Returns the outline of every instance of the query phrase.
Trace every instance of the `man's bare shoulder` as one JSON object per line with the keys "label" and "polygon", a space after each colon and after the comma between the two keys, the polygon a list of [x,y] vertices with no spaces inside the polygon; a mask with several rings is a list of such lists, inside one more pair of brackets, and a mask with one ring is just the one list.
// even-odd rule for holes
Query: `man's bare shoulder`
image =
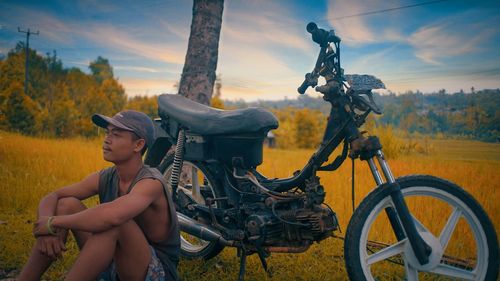
{"label": "man's bare shoulder", "polygon": [[143,178],[138,181],[133,188],[131,192],[136,191],[145,191],[157,193],[163,191],[163,184],[158,179],[154,178]]}

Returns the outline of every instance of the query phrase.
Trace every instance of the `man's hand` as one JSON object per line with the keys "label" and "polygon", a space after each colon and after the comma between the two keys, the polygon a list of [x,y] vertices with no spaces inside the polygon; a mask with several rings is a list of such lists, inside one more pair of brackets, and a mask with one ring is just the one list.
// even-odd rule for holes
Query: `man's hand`
{"label": "man's hand", "polygon": [[37,248],[40,253],[53,259],[59,258],[62,257],[62,252],[67,250],[66,249],[62,237],[58,236],[46,235],[48,236],[39,236],[37,239]]}
{"label": "man's hand", "polygon": [[51,221],[52,217],[45,216],[41,216],[34,224],[33,229],[33,233],[37,240],[37,248],[39,252],[53,259],[55,259],[62,256],[62,251],[66,250],[62,236],[61,231],[50,226]]}
{"label": "man's hand", "polygon": [[36,237],[48,235],[56,235],[57,230],[50,225],[53,218],[54,217],[44,216],[40,216],[38,220],[34,223],[33,228],[33,235]]}

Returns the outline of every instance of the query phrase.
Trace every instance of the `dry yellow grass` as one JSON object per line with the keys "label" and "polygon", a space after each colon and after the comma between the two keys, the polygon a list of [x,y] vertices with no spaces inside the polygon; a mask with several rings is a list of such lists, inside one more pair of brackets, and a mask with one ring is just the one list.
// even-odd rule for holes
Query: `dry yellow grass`
{"label": "dry yellow grass", "polygon": [[[39,200],[48,192],[59,187],[79,180],[86,175],[110,165],[102,160],[99,140],[72,139],[68,140],[51,140],[31,138],[0,131],[0,269],[11,269],[20,268],[25,261],[33,241],[31,234],[31,226]],[[430,174],[448,179],[462,186],[474,196],[486,210],[497,229],[500,225],[500,206],[495,202],[499,199],[500,165],[500,145],[465,141],[441,141],[433,141],[435,154],[424,156],[405,156],[389,161],[395,175],[418,174]],[[248,261],[246,280],[346,280],[343,257],[343,244],[341,240],[332,238],[312,246],[307,252],[300,254],[273,254],[268,261],[274,276],[270,279],[262,269],[257,256],[251,256]],[[180,270],[183,280],[235,280],[238,272],[238,261],[235,249],[226,249],[217,257],[208,261],[181,261]],[[327,192],[326,200],[337,213],[344,232],[351,215],[350,162],[346,162],[339,170],[333,173],[320,173],[321,181]],[[305,164],[312,152],[307,150],[265,150],[264,163],[258,170],[270,177],[287,177]],[[365,164],[358,161],[356,168],[356,205],[375,186]],[[76,247],[73,242],[66,255],[67,259],[57,262],[45,277],[50,280],[60,280],[72,262],[77,252]],[[88,204],[96,204],[91,199]]]}

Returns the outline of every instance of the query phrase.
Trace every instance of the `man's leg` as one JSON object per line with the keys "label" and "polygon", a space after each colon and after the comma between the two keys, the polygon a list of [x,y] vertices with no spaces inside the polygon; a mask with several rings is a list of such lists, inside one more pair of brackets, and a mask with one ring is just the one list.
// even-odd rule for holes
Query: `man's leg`
{"label": "man's leg", "polygon": [[78,257],[75,263],[68,274],[66,280],[88,280],[95,279],[100,272],[104,271],[114,258],[117,272],[121,280],[144,280],[151,257],[151,251],[148,243],[142,231],[134,220],[130,220],[122,225],[100,233],[95,233],[87,240]]}
{"label": "man's leg", "polygon": [[[28,280],[39,280],[43,274],[54,260],[54,259],[42,254],[39,249],[42,246],[39,239],[36,239],[34,247],[32,248],[31,253],[27,262],[24,266],[17,280],[19,281]],[[56,215],[65,215],[77,213],[86,209],[85,205],[75,198],[63,198],[58,201],[56,212]],[[82,247],[91,234],[86,232],[78,231],[73,231],[73,234],[80,248]],[[67,236],[67,231],[61,232],[61,238],[65,243]]]}

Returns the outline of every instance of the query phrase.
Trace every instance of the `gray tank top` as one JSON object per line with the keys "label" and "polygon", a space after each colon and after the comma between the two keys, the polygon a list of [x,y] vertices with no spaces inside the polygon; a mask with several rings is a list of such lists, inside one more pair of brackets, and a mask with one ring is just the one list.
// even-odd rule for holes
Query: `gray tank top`
{"label": "gray tank top", "polygon": [[[168,238],[164,241],[157,243],[148,240],[149,243],[154,249],[164,268],[166,276],[166,280],[179,280],[177,269],[177,265],[179,260],[180,248],[180,239],[179,226],[175,208],[171,195],[167,189],[167,184],[162,174],[157,169],[144,165],[140,170],[129,187],[127,192],[128,194],[139,180],[150,178],[158,180],[162,183],[165,197],[167,201],[170,212],[170,219],[171,223]],[[119,185],[119,178],[115,166],[108,168],[100,171],[99,186],[99,197],[100,203],[104,203],[112,201],[118,197]]]}

